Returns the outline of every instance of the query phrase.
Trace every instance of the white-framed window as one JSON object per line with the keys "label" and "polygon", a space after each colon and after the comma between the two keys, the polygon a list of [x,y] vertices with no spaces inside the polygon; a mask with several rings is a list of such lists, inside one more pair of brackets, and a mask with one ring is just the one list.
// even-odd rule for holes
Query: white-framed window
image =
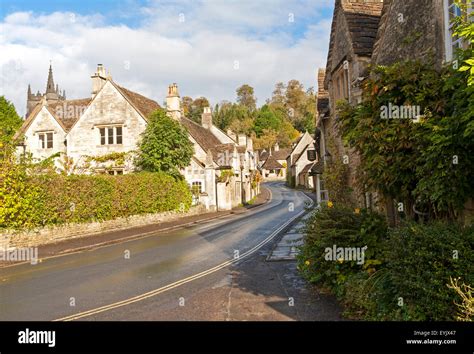
{"label": "white-framed window", "polygon": [[38,134],[39,140],[39,148],[42,149],[49,149],[53,148],[53,132],[43,132]]}
{"label": "white-framed window", "polygon": [[103,127],[99,127],[100,141],[100,145],[119,145],[123,144],[123,127],[121,126],[101,126]]}
{"label": "white-framed window", "polygon": [[202,182],[200,181],[193,181],[191,185],[192,194],[197,195],[203,192],[202,186]]}
{"label": "white-framed window", "polygon": [[[444,0],[445,37],[445,41],[446,61],[452,61],[456,52],[456,50],[462,47],[462,40],[456,36],[453,36],[453,20],[457,17],[463,15],[460,7],[456,5],[454,0]],[[464,4],[468,4],[468,16],[470,16],[473,11],[474,7],[474,0],[464,0]]]}
{"label": "white-framed window", "polygon": [[123,169],[115,169],[111,170],[109,170],[106,172],[110,175],[123,175]]}

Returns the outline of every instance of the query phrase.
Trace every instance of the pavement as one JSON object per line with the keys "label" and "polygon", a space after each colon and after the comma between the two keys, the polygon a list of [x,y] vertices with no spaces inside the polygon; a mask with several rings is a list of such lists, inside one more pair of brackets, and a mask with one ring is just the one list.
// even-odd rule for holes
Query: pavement
{"label": "pavement", "polygon": [[268,262],[267,258],[281,241],[294,220],[302,216],[309,199],[303,192],[286,188],[282,183],[271,182],[265,186],[271,191],[271,200],[255,208],[220,218],[178,228],[151,232],[146,235],[43,259],[36,265],[22,264],[0,269],[0,320],[225,320],[230,321],[257,320],[340,320],[340,309],[333,297],[322,294],[299,276],[294,260]]}

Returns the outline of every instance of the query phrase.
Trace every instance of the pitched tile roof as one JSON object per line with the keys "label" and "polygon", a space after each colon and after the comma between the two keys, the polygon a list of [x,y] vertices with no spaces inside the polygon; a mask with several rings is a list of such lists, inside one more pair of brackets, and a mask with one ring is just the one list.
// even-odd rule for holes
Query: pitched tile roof
{"label": "pitched tile roof", "polygon": [[282,169],[283,167],[275,158],[273,155],[270,155],[262,166],[263,169],[268,169],[266,170],[275,169]]}
{"label": "pitched tile roof", "polygon": [[129,101],[142,115],[146,120],[152,112],[162,107],[155,101],[135,92],[129,90],[116,84],[114,84],[116,88],[118,88],[121,92]]}
{"label": "pitched tile roof", "polygon": [[359,55],[371,56],[377,33],[383,6],[383,1],[381,0],[373,1],[375,0],[342,0],[342,7],[351,36],[354,53]]}
{"label": "pitched tile roof", "polygon": [[371,56],[377,34],[380,17],[380,13],[377,15],[348,12],[346,14],[346,18],[351,36],[354,53],[363,56]]}
{"label": "pitched tile roof", "polygon": [[[366,56],[371,57],[377,34],[383,6],[383,0],[336,0],[336,5],[334,11],[332,23],[326,70],[328,71],[334,69],[332,66],[332,54],[336,33],[341,28],[336,26],[336,18],[340,13],[343,15],[349,31],[352,44],[352,50],[357,55]],[[325,85],[328,84],[326,79]]]}
{"label": "pitched tile roof", "polygon": [[[232,157],[231,153],[232,154],[233,154],[235,145],[231,143],[227,143],[223,144],[220,144],[213,147],[209,149],[211,151],[213,159],[216,164],[220,166],[229,166],[232,162],[227,160]],[[224,159],[220,158],[222,153],[224,155]]]}
{"label": "pitched tile roof", "polygon": [[259,157],[260,161],[264,161],[268,158],[269,154],[269,152],[267,151],[261,151],[259,155]]}
{"label": "pitched tile roof", "polygon": [[47,107],[49,111],[57,120],[61,122],[66,132],[70,131],[70,130],[74,124],[84,112],[92,100],[91,98],[86,98],[82,99],[68,100],[59,101],[55,103],[49,103]]}
{"label": "pitched tile roof", "polygon": [[221,144],[218,138],[207,129],[203,127],[197,123],[185,117],[180,117],[180,123],[187,129],[189,133],[196,141],[206,152],[212,149],[216,146]]}
{"label": "pitched tile roof", "polygon": [[37,104],[28,116],[27,116],[19,130],[14,134],[13,140],[17,140],[22,134],[24,134],[33,121],[34,119],[41,110],[42,109],[42,105],[41,104]]}
{"label": "pitched tile roof", "polygon": [[283,148],[276,151],[272,151],[272,156],[277,160],[286,160],[286,158],[290,155],[291,151],[291,149],[287,148]]}
{"label": "pitched tile roof", "polygon": [[308,173],[310,169],[314,166],[314,163],[310,163],[308,164],[304,167],[300,173],[303,174]]}

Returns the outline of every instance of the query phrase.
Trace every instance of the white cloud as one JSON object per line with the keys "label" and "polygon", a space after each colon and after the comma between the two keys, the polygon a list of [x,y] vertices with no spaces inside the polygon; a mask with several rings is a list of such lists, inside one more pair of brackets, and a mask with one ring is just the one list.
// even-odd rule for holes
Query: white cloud
{"label": "white cloud", "polygon": [[[316,68],[325,65],[331,19],[319,19],[318,12],[331,1],[304,1],[290,4],[261,1],[227,2],[212,0],[196,4],[185,2],[169,5],[151,4],[146,8],[139,9],[143,17],[141,24],[134,29],[123,25],[106,25],[103,15],[83,16],[66,12],[37,15],[29,12],[12,13],[3,20],[0,38],[0,64],[2,68],[0,93],[13,102],[21,115],[25,113],[27,84],[30,83],[34,92],[45,89],[49,60],[53,61],[54,79],[62,89],[66,89],[68,98],[88,97],[91,89],[90,77],[97,63],[102,63],[111,73],[116,82],[162,103],[169,83],[177,82],[182,95],[196,97],[202,95],[208,97],[213,105],[223,99],[234,100],[236,88],[246,82],[255,88],[259,104],[263,104],[270,95],[276,82],[298,79],[307,87],[316,85]],[[301,25],[298,21],[306,21],[307,25],[300,27],[306,31],[295,39],[285,27]],[[295,23],[288,23],[288,14],[290,7],[295,16]],[[178,22],[181,11],[185,14],[185,23]],[[318,18],[318,22],[312,22],[310,18]],[[238,61],[238,70],[234,67]]]}

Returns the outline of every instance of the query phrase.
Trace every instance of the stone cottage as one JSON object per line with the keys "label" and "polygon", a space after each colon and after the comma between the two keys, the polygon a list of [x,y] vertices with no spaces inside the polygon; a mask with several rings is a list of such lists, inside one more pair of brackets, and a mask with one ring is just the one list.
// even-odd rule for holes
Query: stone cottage
{"label": "stone cottage", "polygon": [[[99,64],[97,70],[92,76],[92,93],[90,98],[67,100],[64,91],[61,96],[57,87],[53,91],[54,84],[52,67],[49,72],[46,93],[32,96],[28,87],[27,109],[29,113],[16,137],[19,142],[18,149],[19,153],[30,153],[35,160],[42,160],[56,154],[55,163],[58,169],[64,169],[68,166],[67,173],[107,173],[113,175],[127,173],[135,170],[133,154],[137,150],[142,134],[146,127],[149,115],[161,106],[155,101],[121,86],[114,82],[103,66]],[[202,123],[198,124],[184,117],[177,85],[172,83],[169,87],[166,102],[167,114],[184,126],[194,147],[194,153],[190,165],[181,171],[195,196],[195,201],[203,204],[209,209],[230,209],[253,198],[258,192],[258,183],[255,178],[257,169],[252,141],[249,137],[238,135],[233,139],[213,125],[210,108],[206,108],[202,116]],[[121,159],[113,159],[118,155]]]}
{"label": "stone cottage", "polygon": [[[453,54],[456,49],[464,45],[459,39],[452,38],[452,18],[461,14],[459,9],[452,0],[336,0],[331,31],[328,57],[326,68],[319,71],[318,78],[319,84],[316,126],[321,137],[316,139],[324,161],[329,160],[325,156],[335,159],[340,159],[349,165],[350,176],[348,184],[354,190],[353,197],[355,202],[364,207],[373,207],[377,202],[377,194],[367,192],[355,184],[356,172],[359,162],[359,156],[342,144],[336,125],[338,117],[335,110],[337,101],[342,100],[354,104],[361,103],[361,85],[368,76],[368,65],[389,65],[402,59],[433,59],[437,68],[453,60]],[[391,202],[381,208],[393,208]],[[471,201],[468,207],[474,209]],[[330,199],[332,191],[328,191]]]}
{"label": "stone cottage", "polygon": [[[312,170],[316,162],[315,144],[314,146],[315,141],[312,135],[307,132],[305,132],[294,144],[292,149],[287,158],[287,176],[288,184],[293,187],[302,187],[310,189],[314,189],[314,180]],[[314,154],[314,159],[309,160],[312,154]]]}
{"label": "stone cottage", "polygon": [[273,148],[274,149],[270,148],[269,151],[263,150],[259,151],[259,168],[262,174],[263,180],[286,180],[287,164],[286,160],[292,149],[286,148],[280,148],[278,143],[276,143]]}
{"label": "stone cottage", "polygon": [[[381,0],[336,0],[332,23],[328,56],[325,71],[319,69],[318,76],[319,85],[318,94],[318,106],[317,121],[318,147],[325,161],[330,156],[333,161],[341,162],[348,165],[349,175],[347,183],[353,191],[353,201],[362,206],[367,204],[368,195],[356,183],[356,173],[360,160],[359,156],[351,149],[343,144],[338,132],[337,125],[336,104],[342,100],[354,104],[360,103],[362,99],[362,84],[368,74],[368,67],[370,63],[381,16],[383,4]],[[328,191],[330,200],[332,191]]]}

